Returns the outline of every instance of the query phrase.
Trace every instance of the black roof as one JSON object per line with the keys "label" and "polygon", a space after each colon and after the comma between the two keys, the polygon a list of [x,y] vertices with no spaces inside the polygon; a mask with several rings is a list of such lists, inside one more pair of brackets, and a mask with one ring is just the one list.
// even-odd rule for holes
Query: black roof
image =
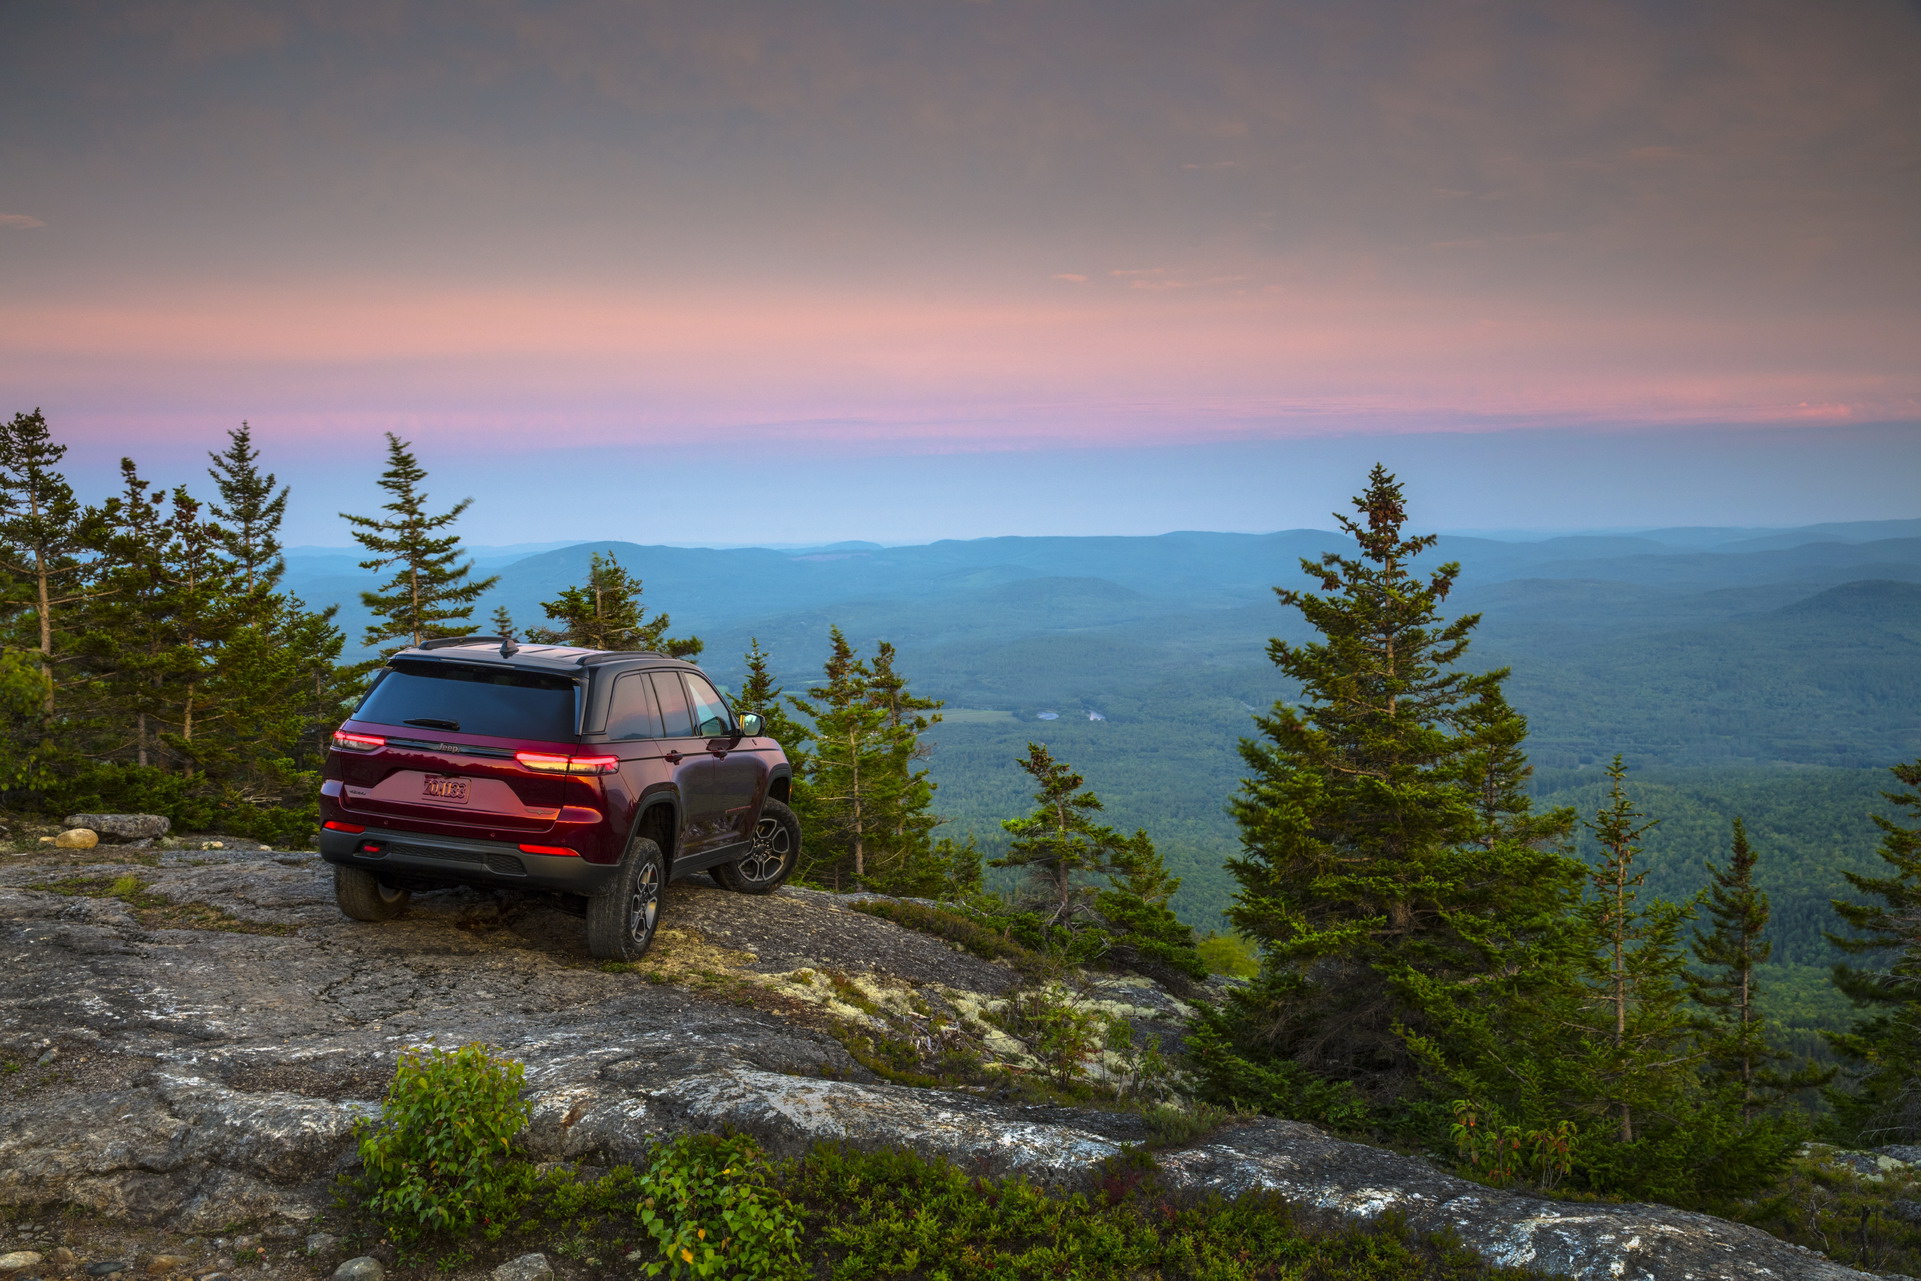
{"label": "black roof", "polygon": [[578,674],[590,668],[619,663],[645,663],[650,666],[668,665],[699,670],[694,664],[652,651],[611,651],[560,645],[518,644],[505,654],[503,637],[469,637],[439,638],[394,654],[388,661],[403,659],[414,661],[450,661],[570,674]]}

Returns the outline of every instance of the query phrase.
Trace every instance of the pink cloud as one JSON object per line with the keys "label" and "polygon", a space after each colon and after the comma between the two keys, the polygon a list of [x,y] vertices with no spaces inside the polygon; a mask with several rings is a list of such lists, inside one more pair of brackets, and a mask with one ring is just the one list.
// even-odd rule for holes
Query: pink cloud
{"label": "pink cloud", "polygon": [[0,213],[0,228],[19,229],[37,228],[46,226],[45,222],[29,215],[13,213]]}

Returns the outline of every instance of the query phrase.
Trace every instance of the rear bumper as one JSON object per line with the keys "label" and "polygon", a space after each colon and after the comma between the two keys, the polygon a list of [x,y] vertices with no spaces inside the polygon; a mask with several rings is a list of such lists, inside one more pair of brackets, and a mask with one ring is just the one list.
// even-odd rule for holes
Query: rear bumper
{"label": "rear bumper", "polygon": [[321,829],[319,847],[326,862],[391,874],[395,880],[436,881],[546,890],[590,896],[613,879],[618,869],[615,865],[588,863],[580,857],[524,853],[514,844],[445,837],[369,826],[360,834]]}

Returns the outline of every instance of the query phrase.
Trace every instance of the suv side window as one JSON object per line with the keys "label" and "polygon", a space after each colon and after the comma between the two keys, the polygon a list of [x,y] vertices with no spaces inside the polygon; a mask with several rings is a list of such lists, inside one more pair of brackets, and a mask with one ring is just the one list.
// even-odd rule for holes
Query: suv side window
{"label": "suv side window", "polygon": [[664,737],[691,737],[694,732],[691,708],[677,673],[669,671],[649,673],[658,700],[663,722],[662,729]]}
{"label": "suv side window", "polygon": [[725,703],[706,680],[691,673],[683,673],[693,700],[696,734],[710,738],[725,737],[733,733],[733,719]]}
{"label": "suv side window", "polygon": [[607,735],[614,739],[633,739],[662,737],[661,719],[650,681],[646,673],[628,673],[620,677],[615,685],[607,721]]}

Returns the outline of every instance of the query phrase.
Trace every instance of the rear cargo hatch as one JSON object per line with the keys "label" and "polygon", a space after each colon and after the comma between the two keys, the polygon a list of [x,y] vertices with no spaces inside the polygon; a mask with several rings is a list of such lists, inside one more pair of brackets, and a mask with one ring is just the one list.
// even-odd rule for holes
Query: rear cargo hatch
{"label": "rear cargo hatch", "polygon": [[342,806],[356,815],[520,833],[543,833],[554,825],[564,800],[565,777],[529,771],[515,760],[516,751],[564,755],[575,752],[575,685],[566,677],[495,667],[400,659],[386,672],[343,729],[383,738],[385,746],[363,757],[341,752]]}

